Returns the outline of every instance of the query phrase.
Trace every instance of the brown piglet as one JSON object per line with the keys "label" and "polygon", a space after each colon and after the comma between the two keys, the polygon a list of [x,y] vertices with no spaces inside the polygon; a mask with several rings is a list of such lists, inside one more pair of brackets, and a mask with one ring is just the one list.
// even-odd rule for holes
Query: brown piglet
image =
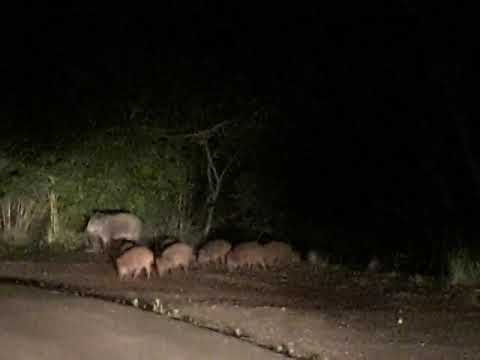
{"label": "brown piglet", "polygon": [[232,247],[230,243],[221,239],[209,241],[199,249],[197,259],[197,264],[201,265],[205,265],[210,263],[219,264],[225,264],[227,255]]}
{"label": "brown piglet", "polygon": [[156,268],[159,276],[161,276],[168,272],[170,272],[175,269],[183,269],[186,273],[191,264],[194,260],[194,255],[192,247],[187,244],[179,242],[181,243],[175,243],[169,246],[162,252],[161,256],[157,257],[156,262]]}
{"label": "brown piglet", "polygon": [[284,242],[276,241],[272,241],[264,245],[264,254],[265,264],[268,266],[274,266],[287,265],[296,263],[300,262],[300,255],[292,249],[290,245]]}
{"label": "brown piglet", "polygon": [[149,248],[142,246],[135,246],[125,251],[121,256],[116,259],[116,264],[118,275],[121,281],[122,280],[128,277],[135,279],[140,275],[144,269],[148,280],[150,277],[151,269],[154,263],[154,257],[153,253]]}
{"label": "brown piglet", "polygon": [[252,268],[259,266],[265,268],[264,254],[263,247],[259,243],[255,242],[246,242],[240,244],[236,246],[228,253],[227,258],[227,266],[230,271],[239,268],[243,267]]}

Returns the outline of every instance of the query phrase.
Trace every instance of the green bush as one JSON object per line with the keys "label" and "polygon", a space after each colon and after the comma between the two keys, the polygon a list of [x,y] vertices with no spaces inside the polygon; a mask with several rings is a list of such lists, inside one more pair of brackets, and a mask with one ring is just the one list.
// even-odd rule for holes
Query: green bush
{"label": "green bush", "polygon": [[14,198],[28,196],[39,203],[48,204],[48,194],[54,194],[57,202],[49,207],[51,213],[53,205],[58,216],[57,242],[69,242],[69,248],[81,241],[81,236],[71,235],[83,231],[87,220],[94,210],[111,209],[121,209],[130,211],[138,215],[147,224],[147,228],[156,233],[168,233],[180,227],[186,228],[183,223],[192,217],[193,205],[188,201],[194,197],[190,194],[196,190],[193,186],[193,179],[196,170],[192,160],[195,149],[182,143],[156,141],[151,131],[112,128],[71,140],[45,149],[36,144],[29,147],[11,145],[3,152],[9,160],[9,169],[4,169],[1,175],[0,190],[0,197]]}

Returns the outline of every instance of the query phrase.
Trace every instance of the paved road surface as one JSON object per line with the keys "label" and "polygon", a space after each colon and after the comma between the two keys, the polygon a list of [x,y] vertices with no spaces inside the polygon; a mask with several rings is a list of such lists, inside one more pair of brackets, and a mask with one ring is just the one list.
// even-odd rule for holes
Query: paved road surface
{"label": "paved road surface", "polygon": [[189,359],[230,360],[267,359],[284,359],[282,355],[273,353],[242,341],[183,323],[132,308],[92,299],[76,297],[30,288],[6,285],[0,285],[0,358],[11,360],[58,360],[62,359],[143,360],[166,359],[178,360]]}

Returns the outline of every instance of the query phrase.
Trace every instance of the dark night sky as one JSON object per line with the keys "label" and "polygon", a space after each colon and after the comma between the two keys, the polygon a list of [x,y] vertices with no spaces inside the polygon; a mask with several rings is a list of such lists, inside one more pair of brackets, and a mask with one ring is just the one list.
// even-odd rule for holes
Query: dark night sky
{"label": "dark night sky", "polygon": [[[75,84],[77,77],[88,76],[97,81],[107,83],[119,73],[138,79],[148,77],[153,66],[159,63],[167,65],[186,63],[199,73],[211,74],[211,78],[228,81],[242,76],[248,84],[247,91],[260,95],[289,99],[292,107],[303,105],[302,111],[321,106],[321,100],[331,96],[337,101],[349,102],[367,97],[386,103],[397,112],[408,110],[409,95],[425,97],[425,87],[439,88],[433,81],[445,81],[455,76],[454,67],[458,65],[464,73],[472,71],[470,22],[462,17],[462,9],[409,6],[407,0],[395,6],[382,7],[361,5],[356,8],[342,2],[336,6],[324,6],[314,9],[308,7],[266,6],[262,8],[240,5],[234,6],[210,2],[208,6],[201,2],[194,8],[185,8],[178,5],[164,5],[162,9],[103,9],[91,8],[33,9],[32,18],[10,26],[7,43],[13,48],[5,54],[10,83],[37,96],[53,98]],[[430,94],[430,98],[437,98],[441,94]],[[340,103],[339,107],[350,108]]]}
{"label": "dark night sky", "polygon": [[[282,159],[273,172],[287,174],[288,192],[287,201],[294,207],[311,215],[312,207],[324,216],[330,212],[356,214],[391,213],[407,208],[414,217],[421,218],[425,207],[446,209],[438,179],[446,183],[457,215],[465,217],[476,211],[476,189],[459,135],[458,118],[463,120],[473,155],[477,154],[476,133],[473,126],[476,79],[473,54],[473,12],[458,5],[433,7],[406,0],[393,5],[338,2],[313,8],[307,6],[279,5],[249,6],[243,3],[201,2],[187,8],[176,2],[163,4],[161,9],[103,8],[33,8],[28,19],[15,14],[4,26],[8,28],[7,50],[3,58],[7,119],[4,134],[11,134],[20,129],[49,131],[45,121],[58,128],[63,124],[70,131],[81,131],[83,122],[78,116],[85,104],[107,102],[111,92],[125,93],[154,79],[158,81],[179,75],[189,77],[191,88],[184,90],[217,96],[236,93],[240,96],[252,96],[274,105],[283,116],[279,124],[272,124],[271,150],[273,159]],[[55,121],[47,117],[49,113],[60,114]],[[307,198],[315,206],[304,207]],[[328,204],[328,211],[319,204]]]}

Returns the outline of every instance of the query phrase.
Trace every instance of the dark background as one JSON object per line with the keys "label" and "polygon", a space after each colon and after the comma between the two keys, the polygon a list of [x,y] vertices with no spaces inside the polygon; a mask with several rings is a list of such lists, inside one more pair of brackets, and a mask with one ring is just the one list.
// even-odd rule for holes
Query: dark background
{"label": "dark background", "polygon": [[476,247],[479,184],[477,132],[475,128],[478,73],[475,68],[473,11],[458,5],[421,5],[412,1],[397,1],[394,5],[339,2],[315,7],[277,4],[251,6],[243,3],[201,2],[189,6],[164,2],[161,8],[121,7],[36,7],[4,13],[2,71],[4,92],[2,114],[1,137],[28,137],[39,149],[74,134],[105,126],[122,124],[122,118],[96,117],[94,123],[85,109],[107,114],[119,103],[125,103],[140,90],[150,89],[167,104],[172,88],[187,99],[198,94],[210,101],[234,102],[238,98],[254,98],[274,109],[276,115],[269,118],[267,140],[258,151],[262,179],[281,189],[276,206],[288,215],[290,233],[297,233],[299,246],[316,246],[313,239],[302,245],[302,237],[312,233],[316,227],[334,228],[329,247],[333,248],[337,238],[341,238],[347,255],[352,252],[393,254],[400,250],[421,258],[428,254],[428,269],[435,268],[448,249],[465,246]]}

